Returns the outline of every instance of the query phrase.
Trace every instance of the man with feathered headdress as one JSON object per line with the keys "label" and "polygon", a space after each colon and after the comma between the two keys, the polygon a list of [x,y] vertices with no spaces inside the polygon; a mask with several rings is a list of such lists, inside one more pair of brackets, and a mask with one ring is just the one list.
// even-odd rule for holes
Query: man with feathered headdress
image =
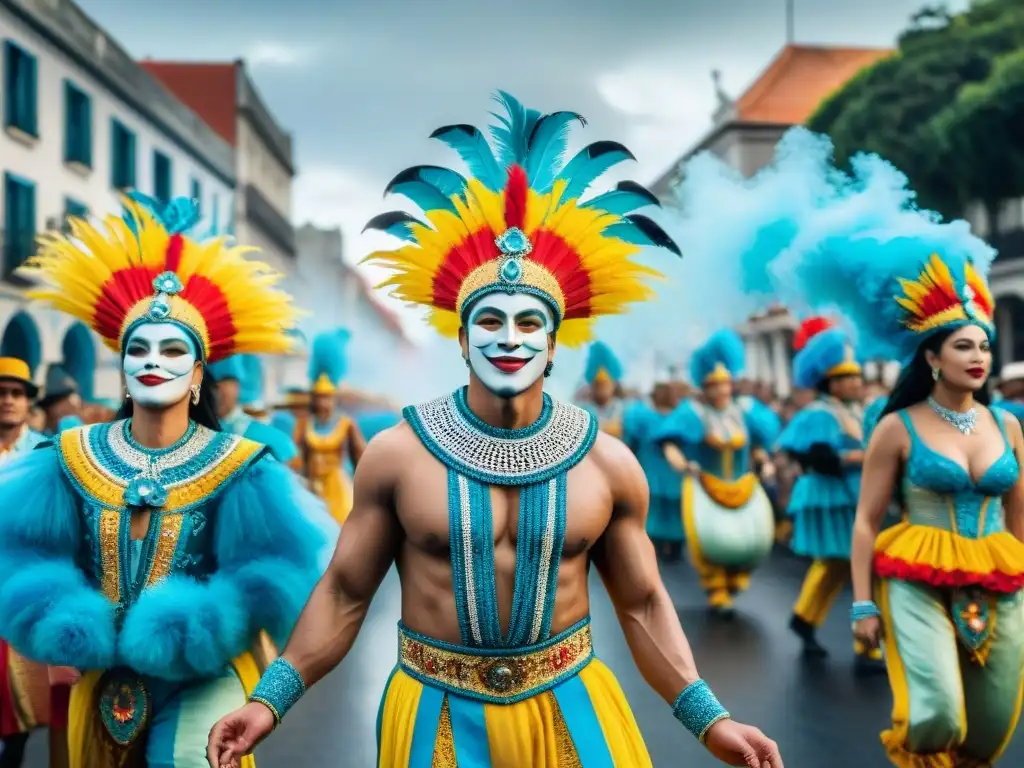
{"label": "man with feathered headdress", "polygon": [[589,342],[593,321],[651,295],[644,279],[653,273],[632,259],[643,245],[677,248],[654,222],[631,211],[655,203],[651,194],[631,182],[581,203],[580,198],[603,171],[632,155],[614,141],[591,144],[563,165],[567,129],[579,116],[566,111],[543,116],[500,94],[506,113],[492,129],[497,152],[472,125],[453,125],[434,132],[467,160],[473,179],[441,167],[421,166],[400,173],[387,188],[411,198],[427,214],[425,223],[405,213],[384,214],[370,223],[407,241],[403,248],[369,257],[390,270],[396,297],[430,307],[433,326],[459,341],[469,372],[469,386],[405,411],[405,422],[376,436],[360,463],[355,482],[355,502],[332,564],[283,655],[262,681],[253,704],[222,721],[210,736],[213,764],[231,765],[271,730],[306,688],[340,662],[350,648],[375,592],[394,562],[399,562],[403,593],[398,665],[383,697],[378,729],[379,765],[400,768],[447,765],[525,768],[542,765],[651,766],[640,732],[610,671],[592,656],[587,573],[591,562],[601,571],[640,669],[686,727],[718,758],[730,764],[781,768],[777,747],[758,731],[731,721],[697,672],[644,528],[648,497],[642,470],[625,445],[602,433],[588,411],[556,402],[543,393],[544,374],[560,344]]}
{"label": "man with feathered headdress", "polygon": [[603,342],[596,341],[588,349],[584,377],[588,387],[587,398],[582,405],[596,417],[601,430],[615,437],[622,437],[623,427],[624,397],[622,397],[621,382],[625,372],[622,363],[609,346]]}

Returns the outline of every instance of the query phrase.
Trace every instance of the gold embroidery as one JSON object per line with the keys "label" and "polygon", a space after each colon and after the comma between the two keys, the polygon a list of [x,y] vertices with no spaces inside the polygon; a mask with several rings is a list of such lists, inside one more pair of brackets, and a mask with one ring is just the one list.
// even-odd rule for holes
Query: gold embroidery
{"label": "gold embroidery", "polygon": [[100,551],[102,574],[102,589],[107,598],[114,603],[119,602],[121,598],[120,587],[121,583],[119,538],[120,530],[120,512],[110,509],[104,509],[100,514],[99,529]]}
{"label": "gold embroidery", "polygon": [[456,757],[454,739],[451,722],[449,699],[447,694],[444,694],[441,711],[439,719],[431,768],[458,768]]}
{"label": "gold embroidery", "polygon": [[[557,279],[549,270],[527,257],[520,260],[523,270],[523,275],[518,285],[539,289],[555,300],[558,305],[560,316],[564,316],[566,309],[565,295]],[[470,272],[462,283],[456,301],[455,311],[461,314],[466,300],[471,294],[480,289],[499,283],[498,271],[501,259],[494,259],[481,265]]]}
{"label": "gold embroidery", "polygon": [[554,695],[547,693],[552,708],[553,728],[555,736],[556,764],[559,768],[582,768],[582,764],[560,708]]}
{"label": "gold embroidery", "polygon": [[170,575],[183,521],[183,515],[179,513],[162,514],[154,558],[147,582],[147,586],[152,586],[164,580]]}
{"label": "gold embroidery", "polygon": [[[60,435],[60,450],[69,472],[88,494],[104,506],[119,507],[123,504],[124,487],[111,479],[102,471],[87,451],[86,444],[88,428],[67,430]],[[169,489],[167,503],[162,507],[166,511],[173,511],[199,502],[216,491],[222,483],[230,478],[262,448],[261,444],[241,438],[234,447],[198,477]]]}
{"label": "gold embroidery", "polygon": [[565,676],[577,674],[591,659],[593,652],[590,626],[586,625],[560,641],[526,653],[516,654],[512,648],[507,656],[478,656],[471,651],[437,647],[409,636],[400,629],[400,663],[405,670],[439,685],[471,697],[501,703],[524,699],[548,689]]}

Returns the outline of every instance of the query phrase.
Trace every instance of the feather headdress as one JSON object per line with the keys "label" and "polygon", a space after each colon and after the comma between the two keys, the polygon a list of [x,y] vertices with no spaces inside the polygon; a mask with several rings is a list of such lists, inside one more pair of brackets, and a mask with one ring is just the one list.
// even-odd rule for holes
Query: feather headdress
{"label": "feather headdress", "polygon": [[579,201],[594,181],[612,166],[634,157],[623,145],[608,140],[592,143],[563,164],[569,128],[573,122],[586,123],[580,115],[566,111],[545,115],[527,109],[510,95],[500,91],[496,97],[505,112],[490,129],[494,150],[479,129],[463,124],[443,127],[431,134],[458,152],[472,175],[467,178],[452,170],[434,166],[416,166],[396,175],[385,191],[404,195],[424,211],[425,222],[403,212],[384,213],[371,220],[366,228],[383,231],[407,242],[399,250],[375,252],[365,259],[391,270],[392,276],[379,287],[391,287],[394,297],[431,308],[430,321],[443,335],[455,335],[474,299],[495,291],[529,292],[548,302],[560,326],[559,341],[573,347],[592,338],[591,323],[597,316],[624,312],[628,304],[652,297],[646,280],[659,274],[631,259],[644,246],[661,246],[679,255],[679,248],[656,223],[634,211],[659,203],[653,195],[635,182],[621,182],[615,190]]}
{"label": "feather headdress", "polygon": [[135,326],[149,322],[170,322],[180,325],[195,338],[204,362],[211,363],[239,353],[285,354],[295,348],[288,331],[294,327],[299,313],[289,295],[275,287],[282,277],[262,263],[244,258],[253,248],[228,246],[223,239],[197,239],[188,234],[199,219],[194,201],[178,199],[163,207],[140,196],[125,199],[123,216],[107,216],[101,229],[81,218],[69,218],[70,235],[52,231],[39,237],[40,253],[26,264],[24,271],[44,284],[28,292],[30,298],[42,300],[88,324],[117,353]]}
{"label": "feather headdress", "polygon": [[741,338],[734,330],[726,328],[716,332],[700,347],[692,353],[690,364],[692,382],[699,386],[725,381],[730,381],[741,374],[745,366],[745,346]]}
{"label": "feather headdress", "polygon": [[350,338],[350,332],[342,327],[329,331],[323,332],[315,336],[310,347],[309,376],[312,386],[312,393],[318,395],[332,395],[336,393],[339,386],[347,373],[347,345]]}
{"label": "feather headdress", "polygon": [[585,379],[589,384],[593,384],[597,381],[604,380],[615,382],[620,382],[625,372],[622,363],[609,346],[602,342],[594,342],[588,349],[585,370]]}

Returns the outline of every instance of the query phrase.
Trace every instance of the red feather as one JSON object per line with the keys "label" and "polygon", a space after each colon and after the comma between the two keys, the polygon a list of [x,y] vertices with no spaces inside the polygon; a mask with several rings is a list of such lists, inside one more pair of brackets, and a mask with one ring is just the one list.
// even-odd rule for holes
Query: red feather
{"label": "red feather", "polygon": [[165,258],[165,270],[177,273],[184,247],[184,239],[180,233],[176,233],[171,236],[167,246]]}
{"label": "red feather", "polygon": [[831,328],[835,325],[834,321],[826,317],[812,317],[802,322],[794,336],[793,343],[793,347],[795,351],[800,351],[804,348],[811,338],[822,332]]}
{"label": "red feather", "polygon": [[504,194],[505,200],[505,223],[508,228],[516,227],[523,231],[525,224],[526,210],[529,184],[525,170],[520,165],[511,165],[508,170],[508,179]]}

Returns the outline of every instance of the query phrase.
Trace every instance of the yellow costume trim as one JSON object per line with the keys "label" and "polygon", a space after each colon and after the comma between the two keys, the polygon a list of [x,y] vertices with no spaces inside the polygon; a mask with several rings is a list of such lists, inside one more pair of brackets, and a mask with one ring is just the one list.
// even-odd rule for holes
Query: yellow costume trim
{"label": "yellow costume trim", "polygon": [[737,509],[747,504],[758,485],[757,478],[753,473],[749,473],[734,481],[724,480],[711,474],[702,472],[700,475],[701,485],[710,498],[717,504],[727,509]]}
{"label": "yellow costume trim", "polygon": [[904,521],[879,533],[875,546],[875,553],[911,566],[923,566],[950,574],[956,572],[977,576],[1000,575],[1013,578],[1024,575],[1024,545],[1009,532],[1001,531],[977,539],[964,537],[950,531],[931,526],[917,525]]}
{"label": "yellow costume trim", "polygon": [[[62,460],[67,470],[85,493],[106,510],[120,509],[123,505],[123,495],[127,484],[113,477],[103,469],[91,455],[88,449],[88,432],[93,426],[65,430],[59,437]],[[169,488],[167,501],[161,510],[165,513],[200,504],[246,464],[264,449],[262,445],[236,436],[233,446],[222,455],[201,476]]]}
{"label": "yellow costume trim", "polygon": [[321,374],[317,379],[314,384],[311,391],[313,395],[334,395],[339,390],[326,374]]}
{"label": "yellow costume trim", "polygon": [[115,509],[104,509],[100,514],[99,531],[102,572],[102,591],[112,603],[119,603],[121,599],[120,587],[122,583],[119,552],[120,548],[120,524],[121,516],[119,511]]}
{"label": "yellow costume trim", "polygon": [[607,369],[602,367],[597,372],[594,377],[594,383],[610,383],[615,382]]}
{"label": "yellow costume trim", "polygon": [[711,384],[728,382],[732,381],[732,376],[730,372],[723,362],[719,361],[708,375],[704,377],[702,384],[706,386]]}
{"label": "yellow costume trim", "polygon": [[[525,260],[523,264],[524,275],[521,284],[539,289],[556,301],[560,315],[565,313],[565,296],[555,276],[548,270],[532,261]],[[461,311],[468,297],[476,291],[498,282],[499,278],[498,273],[499,263],[495,260],[479,266],[469,274],[463,283],[458,294],[457,305]]]}
{"label": "yellow costume trim", "polygon": [[513,703],[536,695],[553,687],[560,681],[573,676],[590,662],[594,655],[589,622],[562,638],[545,642],[525,652],[510,647],[503,656],[481,655],[410,633],[399,627],[399,662],[402,669],[422,682],[469,697],[497,703]]}
{"label": "yellow costume trim", "polygon": [[331,431],[326,434],[321,434],[316,431],[312,417],[307,422],[303,436],[304,452],[304,471],[309,483],[311,491],[324,500],[332,517],[340,524],[344,523],[351,509],[351,495],[342,465],[345,448],[352,422],[347,416],[341,416]]}

